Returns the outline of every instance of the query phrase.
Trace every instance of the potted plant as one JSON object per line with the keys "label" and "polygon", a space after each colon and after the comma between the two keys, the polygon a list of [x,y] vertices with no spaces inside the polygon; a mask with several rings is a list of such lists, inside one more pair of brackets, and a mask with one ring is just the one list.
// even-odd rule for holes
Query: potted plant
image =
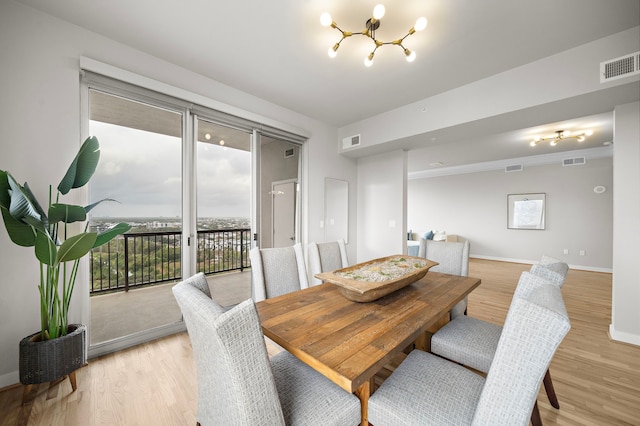
{"label": "potted plant", "polygon": [[100,157],[99,142],[94,136],[85,140],[59,185],[54,199],[50,184],[48,206],[46,212],[37,200],[26,182],[21,187],[10,173],[0,169],[0,208],[8,235],[15,244],[26,247],[34,247],[34,253],[40,265],[40,282],[39,286],[41,326],[40,331],[20,341],[20,382],[28,386],[24,393],[26,398],[30,385],[55,380],[68,374],[75,391],[75,376],[71,374],[86,362],[86,328],[80,324],[68,324],[68,312],[77,276],[80,259],[92,249],[100,246],[132,228],[127,223],[120,223],[102,233],[88,232],[88,223],[84,223],[84,230],[72,236],[69,228],[82,226],[78,222],[86,222],[88,212],[105,199],[85,207],[61,203],[60,194],[65,195],[72,189],[86,185],[94,174]]}

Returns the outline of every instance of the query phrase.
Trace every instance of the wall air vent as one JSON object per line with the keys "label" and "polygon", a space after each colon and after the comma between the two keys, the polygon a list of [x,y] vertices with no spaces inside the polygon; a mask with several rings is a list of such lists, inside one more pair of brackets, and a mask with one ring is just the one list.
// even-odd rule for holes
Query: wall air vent
{"label": "wall air vent", "polygon": [[523,170],[523,166],[522,164],[519,164],[515,165],[510,165],[505,167],[505,171],[506,173],[511,172],[518,172]]}
{"label": "wall air vent", "polygon": [[600,63],[600,82],[602,83],[617,79],[640,74],[640,51]]}
{"label": "wall air vent", "polygon": [[565,166],[583,165],[587,163],[585,157],[574,157],[576,158],[571,158],[563,159],[562,165]]}
{"label": "wall air vent", "polygon": [[295,149],[293,148],[287,148],[289,149],[285,149],[284,154],[284,158],[289,158],[294,157],[295,153]]}
{"label": "wall air vent", "polygon": [[360,145],[360,134],[352,136],[343,139],[342,144],[342,149],[346,149]]}

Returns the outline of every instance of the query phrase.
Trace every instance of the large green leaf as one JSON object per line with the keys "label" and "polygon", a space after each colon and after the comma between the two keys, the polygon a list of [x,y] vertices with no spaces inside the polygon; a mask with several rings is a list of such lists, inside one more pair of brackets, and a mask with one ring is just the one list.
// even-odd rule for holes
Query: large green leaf
{"label": "large green leaf", "polygon": [[57,248],[55,244],[51,239],[48,234],[38,231],[37,233],[35,245],[35,254],[39,261],[47,265],[54,265],[57,260]]}
{"label": "large green leaf", "polygon": [[34,246],[35,242],[35,230],[30,226],[22,222],[17,220],[10,214],[8,209],[1,205],[0,207],[7,232],[11,240],[16,244],[20,246],[29,247]]}
{"label": "large green leaf", "polygon": [[16,182],[10,174],[7,174],[8,180],[10,188],[9,192],[10,196],[9,213],[16,219],[22,221],[24,217],[31,217],[39,221],[41,217],[36,208],[30,199],[30,191],[26,190]]}
{"label": "large green leaf", "polygon": [[60,203],[55,203],[57,204],[52,204],[49,208],[49,222],[53,224],[57,222],[72,223],[86,220],[86,212],[85,208],[81,206],[64,204]]}
{"label": "large green leaf", "polygon": [[58,186],[58,191],[63,194],[67,194],[72,188],[78,188],[84,186],[92,177],[96,169],[100,155],[100,150],[99,143],[96,137],[90,137],[85,140],[62,180]]}
{"label": "large green leaf", "polygon": [[120,202],[116,200],[110,198],[107,198],[103,199],[91,204],[84,207],[85,211],[88,213],[94,208],[101,203],[107,201]]}
{"label": "large green leaf", "polygon": [[119,235],[127,232],[131,229],[131,225],[124,223],[119,223],[108,230],[98,235],[98,236],[94,244],[93,248],[99,247],[106,243],[110,241],[114,238]]}
{"label": "large green leaf", "polygon": [[58,261],[61,263],[70,261],[81,258],[93,248],[98,234],[94,232],[88,232],[86,233],[82,233],[67,239],[61,245],[58,250]]}

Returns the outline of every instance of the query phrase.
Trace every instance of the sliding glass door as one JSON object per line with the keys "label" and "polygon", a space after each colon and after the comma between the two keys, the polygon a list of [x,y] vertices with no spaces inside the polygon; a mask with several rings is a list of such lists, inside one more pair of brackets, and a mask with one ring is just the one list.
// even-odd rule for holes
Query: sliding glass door
{"label": "sliding glass door", "polygon": [[90,288],[90,307],[91,311],[90,344],[93,346],[181,321],[181,314],[171,292],[172,283],[181,278],[182,216],[182,133],[183,113],[95,90],[89,90],[90,116],[89,133],[98,138],[101,149],[101,158],[90,188],[90,203],[108,199],[91,211],[90,227],[100,230],[122,221],[132,225],[131,231],[111,243],[93,251],[91,255]]}

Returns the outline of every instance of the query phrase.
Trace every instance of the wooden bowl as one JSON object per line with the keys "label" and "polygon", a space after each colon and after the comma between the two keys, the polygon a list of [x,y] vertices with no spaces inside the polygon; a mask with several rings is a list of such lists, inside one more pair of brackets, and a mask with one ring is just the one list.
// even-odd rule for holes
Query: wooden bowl
{"label": "wooden bowl", "polygon": [[[424,277],[431,267],[438,265],[438,263],[425,258],[402,255],[387,256],[389,257],[380,258],[365,262],[345,268],[333,271],[316,274],[315,277],[323,281],[336,285],[341,294],[351,301],[358,302],[370,302],[378,299],[406,286]],[[367,270],[380,264],[383,269],[385,265],[395,263],[405,262],[409,264],[406,274],[383,281],[368,281],[363,278],[356,279],[344,276],[345,273],[350,273],[357,276],[359,271]],[[417,268],[413,266],[419,262],[427,262],[422,266]]]}

